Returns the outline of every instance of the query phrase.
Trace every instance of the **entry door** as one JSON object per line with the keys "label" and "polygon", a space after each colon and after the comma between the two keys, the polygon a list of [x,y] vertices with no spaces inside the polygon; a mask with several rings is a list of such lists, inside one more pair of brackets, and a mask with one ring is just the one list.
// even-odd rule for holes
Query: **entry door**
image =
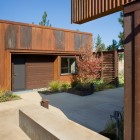
{"label": "entry door", "polygon": [[15,57],[13,60],[13,73],[12,71],[13,75],[13,90],[21,90],[25,89],[25,58],[19,57]]}

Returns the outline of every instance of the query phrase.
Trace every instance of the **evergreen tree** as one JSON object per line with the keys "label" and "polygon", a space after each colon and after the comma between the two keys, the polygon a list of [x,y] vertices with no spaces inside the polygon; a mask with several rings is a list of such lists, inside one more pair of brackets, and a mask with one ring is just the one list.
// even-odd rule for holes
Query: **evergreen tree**
{"label": "evergreen tree", "polygon": [[95,45],[96,51],[99,51],[97,52],[105,50],[105,45],[106,44],[102,43],[102,40],[99,34],[98,33],[97,39]]}
{"label": "evergreen tree", "polygon": [[112,44],[107,47],[107,50],[113,51],[114,50],[118,50],[118,46],[119,48],[117,41],[113,39],[112,42]]}
{"label": "evergreen tree", "polygon": [[38,25],[47,26],[51,26],[50,22],[47,18],[47,12],[45,10],[44,13],[42,17],[42,21],[38,23],[40,24]]}
{"label": "evergreen tree", "polygon": [[[118,36],[119,40],[119,41],[118,45],[120,49],[123,49],[124,47],[124,31],[120,32]],[[121,25],[124,30],[124,20],[123,22],[124,13],[122,12],[121,11],[119,19],[118,20],[118,21]]]}

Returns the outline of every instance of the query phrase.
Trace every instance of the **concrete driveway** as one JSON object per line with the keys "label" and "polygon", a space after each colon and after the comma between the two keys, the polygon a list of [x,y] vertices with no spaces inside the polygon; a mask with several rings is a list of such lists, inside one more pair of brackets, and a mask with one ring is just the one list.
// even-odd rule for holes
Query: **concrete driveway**
{"label": "concrete driveway", "polygon": [[[124,101],[124,88],[117,88],[115,89],[107,90],[105,91],[97,92],[93,94],[88,96],[84,96],[84,97],[66,93],[62,93],[50,95],[46,95],[46,97],[49,101],[50,104],[55,107],[60,109],[68,118],[88,128],[94,131],[99,132],[105,129],[106,124],[110,118],[110,115],[113,115],[113,112],[116,111],[123,111]],[[44,95],[41,97],[44,98]]]}
{"label": "concrete driveway", "polygon": [[2,103],[0,103],[0,140],[11,140],[9,139],[15,140],[13,139],[22,140],[27,140],[29,139],[25,133],[19,128],[19,124],[18,120],[19,120],[18,112],[19,108],[25,106],[29,107],[28,106],[33,104],[40,105],[40,101],[47,98],[48,99],[50,104],[49,109],[49,110],[54,112],[62,116],[70,119],[80,124],[89,128],[90,129],[98,132],[103,130],[107,121],[108,121],[110,114],[112,114],[114,110],[122,110],[123,106],[123,102],[124,90],[123,88],[116,88],[118,89],[106,90],[107,91],[98,92],[92,95],[83,97],[71,94],[66,93],[62,93],[49,95],[38,94],[36,91],[30,92],[23,92],[23,94],[19,94],[22,98],[21,100],[13,101]]}

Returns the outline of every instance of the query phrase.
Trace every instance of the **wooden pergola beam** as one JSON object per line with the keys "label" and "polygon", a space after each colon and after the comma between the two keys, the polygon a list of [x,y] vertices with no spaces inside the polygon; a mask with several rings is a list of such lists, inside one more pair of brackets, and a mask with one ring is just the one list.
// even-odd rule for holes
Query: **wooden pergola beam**
{"label": "wooden pergola beam", "polygon": [[71,6],[72,10],[71,8],[72,13],[71,17],[72,23],[82,24],[83,23],[99,18],[118,11],[123,10],[123,6],[126,4],[136,1],[137,0],[71,0]]}

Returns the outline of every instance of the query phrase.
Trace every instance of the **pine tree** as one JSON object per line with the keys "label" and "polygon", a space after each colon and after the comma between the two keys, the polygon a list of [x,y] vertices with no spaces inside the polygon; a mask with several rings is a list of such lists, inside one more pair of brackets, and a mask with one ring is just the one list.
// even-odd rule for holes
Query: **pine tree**
{"label": "pine tree", "polygon": [[50,22],[47,18],[47,12],[45,10],[44,13],[42,17],[42,21],[38,23],[40,24],[38,25],[47,26],[51,26]]}
{"label": "pine tree", "polygon": [[[119,40],[119,41],[118,45],[120,49],[123,49],[124,47],[124,31],[120,32],[118,36]],[[118,21],[121,25],[123,29],[124,28],[124,24],[123,20],[124,14],[122,11],[120,14],[120,19],[119,17]]]}
{"label": "pine tree", "polygon": [[118,46],[119,48],[117,41],[113,39],[112,42],[112,44],[107,47],[107,50],[113,51],[114,50],[118,50]]}
{"label": "pine tree", "polygon": [[96,50],[97,52],[105,50],[105,44],[101,42],[103,41],[102,40],[99,34],[98,33],[97,39],[95,45]]}

